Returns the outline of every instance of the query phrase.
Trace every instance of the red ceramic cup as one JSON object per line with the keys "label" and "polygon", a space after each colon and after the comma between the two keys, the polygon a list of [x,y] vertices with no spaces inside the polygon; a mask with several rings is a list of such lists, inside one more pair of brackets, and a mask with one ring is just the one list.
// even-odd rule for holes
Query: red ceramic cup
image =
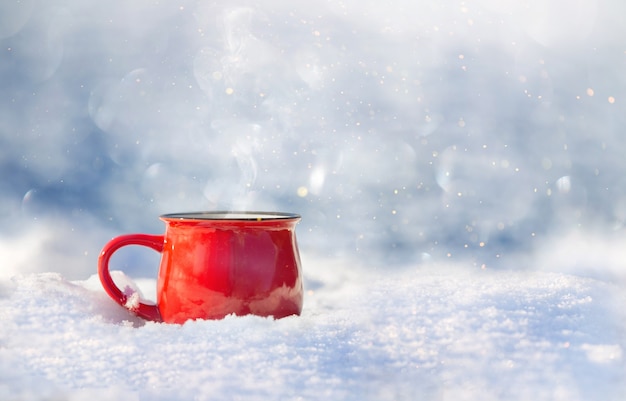
{"label": "red ceramic cup", "polygon": [[[133,234],[123,235],[113,239],[104,246],[98,261],[98,271],[103,287],[111,298],[144,319],[170,323],[182,323],[190,319],[219,319],[230,314],[243,315],[250,314],[280,318],[291,315],[299,315],[302,309],[303,293],[300,258],[295,235],[295,226],[300,219],[300,215],[284,213],[249,212],[200,212],[164,215],[160,217],[166,224],[165,235]],[[157,283],[157,304],[140,301],[137,296],[127,289],[123,291],[114,283],[109,271],[109,259],[121,247],[130,245],[146,246],[162,254]]]}

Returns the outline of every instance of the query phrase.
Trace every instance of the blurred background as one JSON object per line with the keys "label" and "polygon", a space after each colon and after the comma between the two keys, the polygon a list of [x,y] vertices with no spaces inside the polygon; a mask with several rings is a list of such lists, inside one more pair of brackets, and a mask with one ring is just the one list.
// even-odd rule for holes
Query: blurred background
{"label": "blurred background", "polygon": [[[4,0],[0,4],[0,277],[55,270],[74,280],[95,274],[99,249],[113,236],[133,232],[163,232],[160,213],[205,210],[264,210],[300,212],[299,243],[303,254],[354,260],[356,264],[389,268],[457,261],[471,268],[527,268],[537,264],[563,263],[621,274],[626,213],[626,142],[624,138],[626,94],[626,3],[619,0],[527,0],[355,1],[180,1]],[[148,250],[121,251],[119,266],[132,275],[154,276],[158,255]]]}

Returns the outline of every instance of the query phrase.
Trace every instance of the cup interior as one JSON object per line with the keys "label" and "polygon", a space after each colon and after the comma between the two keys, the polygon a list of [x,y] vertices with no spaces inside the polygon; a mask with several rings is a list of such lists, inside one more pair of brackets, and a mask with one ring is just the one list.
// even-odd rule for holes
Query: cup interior
{"label": "cup interior", "polygon": [[279,220],[299,219],[300,215],[292,213],[276,212],[241,211],[209,211],[205,212],[197,212],[175,213],[162,215],[161,218],[171,220],[221,220],[256,221]]}

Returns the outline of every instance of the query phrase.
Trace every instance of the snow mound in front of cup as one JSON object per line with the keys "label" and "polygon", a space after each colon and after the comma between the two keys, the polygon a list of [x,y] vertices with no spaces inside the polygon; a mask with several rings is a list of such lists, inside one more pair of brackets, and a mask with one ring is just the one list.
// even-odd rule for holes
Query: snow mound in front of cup
{"label": "snow mound in front of cup", "polygon": [[[138,308],[140,303],[149,304],[155,304],[155,302],[146,298],[139,284],[134,280],[121,271],[110,271],[111,276],[117,285],[122,291],[127,298],[125,305],[125,307],[131,310]],[[151,284],[155,282],[150,279]]]}

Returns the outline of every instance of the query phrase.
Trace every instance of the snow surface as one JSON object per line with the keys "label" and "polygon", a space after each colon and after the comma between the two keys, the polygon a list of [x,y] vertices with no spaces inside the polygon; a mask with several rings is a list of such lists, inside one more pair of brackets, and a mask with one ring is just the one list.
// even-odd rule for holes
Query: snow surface
{"label": "snow surface", "polygon": [[460,400],[619,400],[626,396],[624,353],[624,314],[616,306],[626,300],[613,285],[601,281],[559,273],[472,270],[445,266],[401,269],[395,272],[346,270],[338,261],[305,260],[308,269],[306,305],[302,316],[277,320],[255,317],[228,317],[221,321],[194,321],[181,325],[146,323],[130,316],[106,297],[95,275],[85,281],[68,281],[56,272],[16,277],[0,301],[2,322],[0,398],[5,399],[94,399],[219,400],[243,399]]}
{"label": "snow surface", "polygon": [[[0,400],[207,400],[232,399],[625,400],[626,181],[626,109],[626,3],[620,0],[591,0],[287,1],[9,0],[0,5]],[[306,292],[303,316],[276,321],[253,317],[187,323],[181,326],[146,323],[134,318],[107,298],[94,274],[99,250],[112,236],[133,232],[162,233],[159,214],[216,209],[296,212],[304,216],[297,230],[303,261]],[[158,253],[135,247],[116,252],[111,265],[153,301]]]}

